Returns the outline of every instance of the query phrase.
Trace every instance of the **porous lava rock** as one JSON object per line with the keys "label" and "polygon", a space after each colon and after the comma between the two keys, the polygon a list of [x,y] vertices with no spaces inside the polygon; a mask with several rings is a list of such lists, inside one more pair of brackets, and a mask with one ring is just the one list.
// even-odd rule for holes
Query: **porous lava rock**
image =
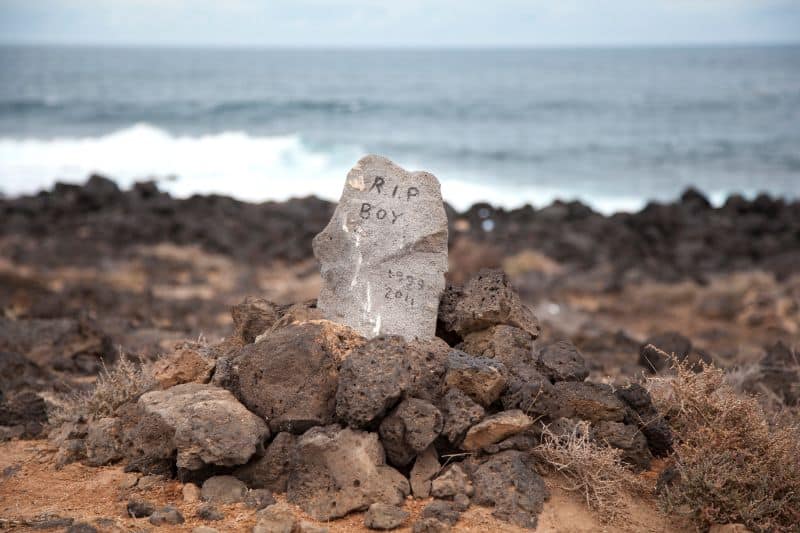
{"label": "porous lava rock", "polygon": [[639,471],[649,469],[652,457],[649,449],[647,440],[638,427],[617,422],[601,421],[591,426],[591,435],[594,440],[606,446],[622,450],[622,460],[632,465]]}
{"label": "porous lava rock", "polygon": [[450,353],[447,363],[447,369],[444,380],[446,387],[450,389],[455,388],[461,390],[476,402],[486,407],[495,402],[506,387],[507,379],[507,370],[503,364],[488,358],[471,356],[463,352],[455,350]]}
{"label": "porous lava rock", "polygon": [[286,491],[290,465],[294,447],[296,442],[296,436],[287,432],[280,432],[267,447],[263,455],[255,458],[245,465],[236,469],[233,474],[253,489],[268,489],[279,494]]}
{"label": "porous lava rock", "polygon": [[343,516],[353,511],[366,509],[373,503],[379,502],[394,505],[401,505],[410,491],[408,480],[396,470],[385,464],[384,452],[376,434],[333,425],[312,428],[298,438],[294,453],[288,482],[287,497],[289,501],[296,504],[317,520],[328,520]]}
{"label": "porous lava rock", "polygon": [[559,404],[559,413],[561,417],[570,418],[577,418],[593,422],[606,421],[622,422],[625,417],[625,404],[615,395],[611,385],[589,382],[556,382],[554,386]]}
{"label": "porous lava rock", "polygon": [[583,357],[578,350],[571,342],[563,340],[546,345],[539,351],[537,359],[537,365],[540,372],[548,377],[552,382],[563,381],[584,381],[588,376],[589,372]]}
{"label": "porous lava rock", "polygon": [[485,411],[483,407],[475,402],[463,392],[457,389],[450,389],[445,395],[441,404],[441,409],[443,416],[443,428],[442,433],[453,446],[459,446],[469,428],[478,422],[484,417]]}
{"label": "porous lava rock", "polygon": [[449,287],[450,294],[443,296],[443,303],[439,308],[439,318],[445,329],[463,337],[468,334],[502,324],[517,327],[527,332],[535,339],[540,334],[540,326],[531,309],[522,303],[519,296],[511,286],[506,274],[500,270],[482,270],[465,284],[463,288]]}
{"label": "porous lava rock", "polygon": [[152,373],[155,379],[162,388],[168,388],[175,385],[192,382],[203,383],[209,383],[215,364],[214,359],[206,353],[204,347],[194,343],[185,343],[177,347],[173,352],[159,359],[153,364]]}
{"label": "porous lava rock", "polygon": [[414,497],[419,499],[426,498],[430,495],[431,487],[431,481],[441,468],[435,446],[430,446],[417,456],[409,476],[410,485]]}
{"label": "porous lava rock", "polygon": [[364,428],[384,416],[403,396],[419,398],[434,403],[442,394],[442,380],[450,347],[439,339],[424,341],[407,342],[400,336],[387,336],[374,338],[352,352],[341,366],[336,394],[336,416],[351,427]]}
{"label": "porous lava rock", "polygon": [[494,507],[493,516],[524,528],[535,528],[544,503],[549,497],[549,492],[542,478],[535,472],[535,459],[527,453],[510,450],[483,458],[472,457],[466,462],[474,488],[473,502],[482,505]]}
{"label": "porous lava rock", "polygon": [[190,383],[176,386],[166,390],[147,392],[137,401],[138,417],[125,439],[131,444],[126,450],[130,461],[169,459],[176,455],[178,468],[197,470],[207,465],[235,466],[246,463],[262,446],[269,433],[269,429],[263,420],[246,409],[229,391],[209,385]]}
{"label": "porous lava rock", "polygon": [[426,401],[413,398],[409,398],[401,402],[381,423],[379,427],[379,434],[390,463],[399,467],[408,465],[417,454],[425,450],[441,433],[443,425],[442,415],[436,407]]}
{"label": "porous lava rock", "polygon": [[636,425],[645,437],[652,455],[659,457],[664,457],[672,451],[673,437],[671,429],[666,421],[654,406],[649,392],[642,385],[634,383],[617,389],[615,393],[627,406],[624,420],[626,424]]}
{"label": "porous lava rock", "polygon": [[232,363],[231,389],[247,408],[267,420],[273,432],[287,431],[298,434],[314,426],[331,424],[334,420],[335,410],[335,398],[339,374],[339,366],[352,350],[363,343],[362,338],[348,327],[323,320],[291,325],[272,331],[258,342],[246,345]]}

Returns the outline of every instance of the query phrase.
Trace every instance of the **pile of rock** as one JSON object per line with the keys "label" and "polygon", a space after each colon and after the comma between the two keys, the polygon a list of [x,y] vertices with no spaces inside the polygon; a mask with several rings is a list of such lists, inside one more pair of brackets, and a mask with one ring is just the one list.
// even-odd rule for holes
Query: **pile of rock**
{"label": "pile of rock", "polygon": [[[638,468],[647,468],[652,454],[665,454],[671,446],[670,434],[653,407],[645,390],[635,385],[616,390],[608,385],[584,381],[589,373],[581,354],[567,341],[537,347],[539,324],[500,271],[483,271],[463,286],[447,286],[439,306],[438,337],[409,341],[397,336],[363,337],[350,328],[324,319],[313,302],[283,307],[252,297],[232,309],[236,333],[217,346],[185,344],[157,364],[154,376],[160,387],[117,409],[115,416],[63,425],[55,434],[64,461],[82,459],[93,466],[123,461],[128,470],[171,476],[202,486],[202,497],[212,503],[244,501],[261,510],[255,531],[272,531],[276,522],[299,528],[290,510],[272,501],[271,493],[286,493],[286,499],[322,522],[366,509],[365,526],[391,530],[409,519],[402,507],[406,497],[433,498],[413,527],[415,531],[444,531],[454,524],[471,503],[493,507],[494,516],[523,527],[534,527],[548,493],[531,453],[546,425],[553,431],[563,430],[587,420],[595,440],[622,449],[625,460]],[[162,520],[179,520],[170,510],[152,511]]]}

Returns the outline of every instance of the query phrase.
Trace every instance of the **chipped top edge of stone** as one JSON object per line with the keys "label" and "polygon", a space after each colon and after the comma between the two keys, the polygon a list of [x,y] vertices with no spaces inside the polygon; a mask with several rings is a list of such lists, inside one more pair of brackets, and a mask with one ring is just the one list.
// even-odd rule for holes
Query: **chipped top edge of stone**
{"label": "chipped top edge of stone", "polygon": [[386,157],[378,154],[367,154],[360,158],[350,170],[347,175],[346,183],[357,189],[362,190],[364,186],[360,187],[356,187],[353,183],[354,173],[363,170],[364,167],[371,162],[375,162],[379,164],[384,164],[402,172],[413,178],[432,178],[441,196],[441,182],[433,173],[423,170],[408,170]]}

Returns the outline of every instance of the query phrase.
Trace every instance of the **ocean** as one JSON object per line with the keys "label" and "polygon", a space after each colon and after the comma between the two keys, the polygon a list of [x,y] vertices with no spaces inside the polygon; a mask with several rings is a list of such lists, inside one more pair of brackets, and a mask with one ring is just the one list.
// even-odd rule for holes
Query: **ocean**
{"label": "ocean", "polygon": [[91,171],[106,174],[125,186],[142,179],[159,179],[163,188],[176,195],[219,193],[256,201],[313,194],[336,201],[348,169],[365,153],[384,154],[407,168],[429,170],[441,178],[444,198],[459,209],[482,200],[507,207],[548,204],[555,199],[578,199],[603,212],[640,209],[649,200],[670,201],[692,185],[718,203],[734,191],[750,197],[761,191],[790,198],[800,197],[800,45],[678,48],[570,49],[351,50],[28,47],[0,46],[0,192],[6,195],[29,194],[59,181],[83,182]]}

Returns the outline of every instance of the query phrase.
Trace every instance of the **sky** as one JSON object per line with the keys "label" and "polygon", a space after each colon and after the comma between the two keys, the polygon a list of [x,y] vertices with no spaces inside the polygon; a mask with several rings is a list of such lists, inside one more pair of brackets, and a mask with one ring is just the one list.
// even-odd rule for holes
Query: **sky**
{"label": "sky", "polygon": [[113,45],[377,47],[441,46],[606,46],[800,42],[800,1],[796,0],[215,0],[0,0],[0,43],[106,44]]}

